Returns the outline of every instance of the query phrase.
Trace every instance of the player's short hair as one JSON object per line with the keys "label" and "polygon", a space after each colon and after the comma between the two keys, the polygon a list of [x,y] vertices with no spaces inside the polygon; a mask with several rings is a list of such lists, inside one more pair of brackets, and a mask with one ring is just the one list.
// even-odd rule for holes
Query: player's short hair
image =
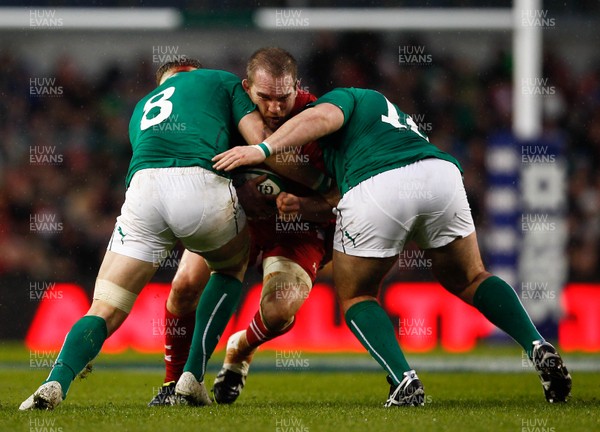
{"label": "player's short hair", "polygon": [[172,69],[180,69],[180,71],[184,71],[192,69],[202,69],[203,66],[200,61],[190,58],[181,58],[176,60],[170,61],[165,63],[158,68],[155,76],[156,84],[159,85],[162,78],[164,74],[168,71]]}
{"label": "player's short hair", "polygon": [[246,69],[247,79],[251,83],[255,72],[259,69],[263,69],[274,77],[281,77],[286,75],[290,75],[293,81],[296,82],[298,73],[297,70],[298,69],[296,60],[289,52],[281,48],[275,47],[267,47],[259,49],[253,53],[248,61]]}

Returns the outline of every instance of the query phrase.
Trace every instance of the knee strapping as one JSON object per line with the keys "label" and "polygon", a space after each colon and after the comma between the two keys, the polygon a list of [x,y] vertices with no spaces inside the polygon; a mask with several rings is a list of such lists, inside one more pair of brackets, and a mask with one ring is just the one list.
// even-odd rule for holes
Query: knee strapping
{"label": "knee strapping", "polygon": [[304,269],[298,264],[290,259],[284,257],[277,256],[265,258],[263,264],[263,296],[269,292],[265,293],[265,286],[269,285],[269,286],[273,285],[273,290],[277,289],[277,285],[272,284],[271,279],[285,279],[289,282],[294,283],[301,283],[309,287],[309,291],[312,287],[312,279]]}
{"label": "knee strapping", "polygon": [[[264,270],[263,287],[261,295],[260,310],[261,318],[265,326],[271,330],[279,332],[283,331],[293,323],[294,316],[290,317],[282,329],[272,329],[270,323],[265,318],[263,311],[263,306],[265,298],[274,293],[277,301],[291,301],[300,300],[305,301],[312,287],[312,281],[310,277],[304,269],[296,263],[286,258],[280,257],[267,257],[263,263]],[[302,288],[305,285],[307,289]]]}
{"label": "knee strapping", "polygon": [[130,313],[130,312],[138,295],[129,291],[110,281],[102,279],[97,279],[96,281],[93,299],[96,300],[100,300],[126,313]]}

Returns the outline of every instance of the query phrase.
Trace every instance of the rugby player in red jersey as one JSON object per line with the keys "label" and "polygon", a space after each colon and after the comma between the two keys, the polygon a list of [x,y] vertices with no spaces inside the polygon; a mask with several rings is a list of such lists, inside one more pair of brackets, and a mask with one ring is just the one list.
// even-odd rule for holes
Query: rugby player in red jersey
{"label": "rugby player in red jersey", "polygon": [[[325,230],[333,228],[331,207],[324,199],[304,186],[285,180],[284,192],[279,195],[279,204],[299,211],[292,220],[300,223],[286,223],[277,212],[274,196],[261,195],[256,186],[266,178],[260,175],[237,187],[240,202],[248,215],[252,241],[250,260],[263,267],[263,286],[259,308],[247,329],[234,334],[228,339],[225,361],[214,383],[214,398],[219,403],[231,403],[236,400],[244,386],[253,354],[260,345],[291,330],[294,324],[294,316],[308,296],[319,269],[330,254],[326,253]],[[175,404],[175,384],[183,371],[192,338],[196,306],[210,272],[203,258],[185,251],[172,284],[165,311],[165,355],[166,375],[161,389],[148,406]],[[307,104],[317,99],[314,95],[300,89],[297,77],[297,63],[291,54],[281,48],[263,48],[252,54],[247,65],[247,78],[241,82],[252,101],[257,105],[267,127],[275,131],[288,119],[301,111]],[[324,172],[320,148],[313,142],[298,152],[294,151],[274,159],[268,165],[276,172],[305,162]],[[242,172],[237,177],[249,177]]]}

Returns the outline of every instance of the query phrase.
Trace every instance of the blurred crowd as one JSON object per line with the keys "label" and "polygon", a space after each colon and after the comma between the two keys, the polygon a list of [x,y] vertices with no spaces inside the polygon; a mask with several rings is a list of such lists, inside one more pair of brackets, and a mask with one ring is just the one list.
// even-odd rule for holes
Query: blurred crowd
{"label": "blurred crowd", "polygon": [[42,77],[36,76],[14,54],[4,52],[0,58],[4,66],[0,72],[0,129],[2,135],[0,153],[0,220],[0,246],[4,252],[0,257],[0,276],[20,276],[23,280],[85,281],[95,277],[124,197],[124,178],[131,154],[128,136],[128,120],[135,104],[153,85],[153,71],[149,64],[139,63],[131,71],[109,66],[92,80],[84,76],[76,63],[68,58],[59,59],[53,72]]}
{"label": "blurred crowd", "polygon": [[[156,65],[146,58],[127,66],[111,65],[92,77],[85,76],[72,58],[61,58],[46,77],[35,77],[16,53],[0,52],[0,203],[0,278],[24,280],[72,281],[90,284],[96,274],[124,198],[124,180],[131,153],[128,137],[128,122],[135,103],[154,86],[153,76]],[[385,41],[375,34],[323,34],[315,36],[311,52],[305,57],[298,57],[303,87],[318,95],[337,86],[367,87],[381,90],[404,111],[417,116],[415,120],[435,144],[457,156],[465,170],[465,183],[477,225],[484,232],[487,223],[485,201],[487,184],[485,161],[487,140],[497,132],[511,128],[511,59],[508,53],[499,51],[488,64],[476,66],[460,57],[429,52],[424,64],[399,64],[397,54],[390,55]],[[553,95],[544,98],[544,134],[563,141],[568,164],[569,281],[600,281],[600,171],[594,168],[600,163],[600,64],[577,75],[564,61],[549,54],[544,56],[543,75],[556,90]],[[406,40],[394,45],[422,46],[418,41]],[[241,74],[246,60],[241,58],[236,73]]]}

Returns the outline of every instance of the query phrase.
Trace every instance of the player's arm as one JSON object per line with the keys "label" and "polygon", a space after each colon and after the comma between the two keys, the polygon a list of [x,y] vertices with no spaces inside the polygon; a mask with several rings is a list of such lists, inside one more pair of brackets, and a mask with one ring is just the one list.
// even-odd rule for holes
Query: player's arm
{"label": "player's arm", "polygon": [[[275,156],[265,159],[264,164],[277,174],[283,177],[304,185],[314,190],[318,190],[319,186],[326,180],[321,172],[312,166],[307,164],[302,165],[296,164],[288,164],[282,165],[277,163]],[[255,115],[259,111],[256,111],[243,117],[239,123],[238,128],[244,139],[248,144],[251,144],[264,141],[272,132],[264,123],[259,113],[258,117],[261,119],[259,124]]]}
{"label": "player's arm", "polygon": [[329,191],[333,183],[332,179],[327,176],[311,164],[280,164],[276,162],[276,158],[274,156],[266,159],[264,162],[273,172],[285,178],[305,186],[316,192],[324,194]]}
{"label": "player's arm", "polygon": [[[266,159],[264,162],[272,171],[281,176],[303,185],[319,193],[326,193],[331,186],[332,181],[320,171],[310,164],[277,164],[275,156]],[[259,122],[254,114],[259,112],[255,111],[243,117],[238,125],[239,130],[246,142],[251,143],[261,142],[272,134],[271,130],[265,125],[260,114],[258,114]]]}
{"label": "player's arm", "polygon": [[229,171],[243,165],[253,165],[263,162],[268,156],[282,152],[284,149],[303,145],[339,130],[344,125],[344,115],[341,109],[330,103],[322,103],[300,113],[286,122],[266,140],[257,145],[235,147],[216,156],[213,160],[215,169]]}
{"label": "player's arm", "polygon": [[260,142],[267,138],[271,133],[270,129],[265,125],[261,116],[258,110],[255,110],[241,118],[238,124],[238,129],[244,139],[247,143],[255,143]]}

